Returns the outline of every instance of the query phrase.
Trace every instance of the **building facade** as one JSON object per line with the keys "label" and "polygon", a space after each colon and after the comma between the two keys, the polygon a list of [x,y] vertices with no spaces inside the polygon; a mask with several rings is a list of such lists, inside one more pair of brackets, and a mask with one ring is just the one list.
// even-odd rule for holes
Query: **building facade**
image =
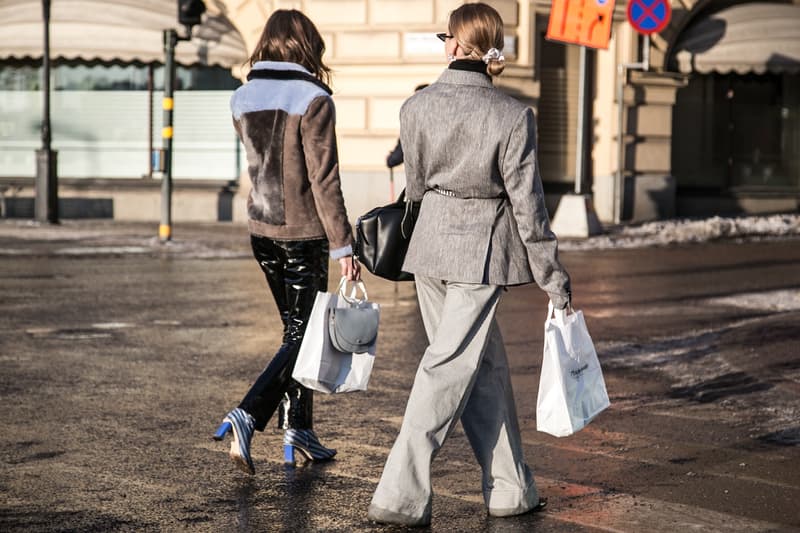
{"label": "building facade", "polygon": [[[800,2],[745,2],[738,0],[674,0],[670,25],[647,41],[626,22],[624,0],[616,6],[609,49],[590,53],[591,117],[585,191],[591,191],[594,208],[601,221],[608,223],[686,216],[797,211],[800,194],[800,33]],[[229,22],[240,45],[241,60],[228,65],[234,79],[245,75],[244,60],[253,49],[268,16],[274,9],[300,8],[318,25],[327,43],[326,61],[334,70],[333,84],[344,192],[351,218],[388,199],[391,191],[403,188],[402,166],[391,176],[384,159],[398,139],[398,109],[418,84],[433,82],[446,65],[442,46],[433,33],[445,31],[448,13],[463,2],[459,0],[220,0],[209,5],[209,15]],[[575,181],[579,70],[578,47],[545,40],[550,1],[489,0],[506,22],[506,70],[497,85],[536,109],[539,132],[539,159],[551,215],[563,194],[572,191]],[[228,183],[243,165],[233,162],[209,175],[192,175],[176,170],[176,181],[189,180]],[[242,218],[248,185],[246,175],[225,188],[233,202],[229,208],[234,220]],[[176,117],[181,117],[181,102],[176,98]],[[647,69],[629,67],[647,60]],[[176,146],[181,135],[176,119]],[[233,160],[242,157],[229,147]]]}

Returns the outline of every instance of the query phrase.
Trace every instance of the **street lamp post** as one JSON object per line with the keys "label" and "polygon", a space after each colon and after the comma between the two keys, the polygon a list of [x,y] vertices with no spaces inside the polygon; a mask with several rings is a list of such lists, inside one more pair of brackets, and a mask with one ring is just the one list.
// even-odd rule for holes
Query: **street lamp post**
{"label": "street lamp post", "polygon": [[35,187],[35,216],[36,220],[55,224],[59,222],[58,209],[57,154],[51,148],[50,99],[50,45],[49,40],[50,0],[42,0],[44,24],[43,77],[43,118],[41,128],[42,148],[36,151],[37,169]]}

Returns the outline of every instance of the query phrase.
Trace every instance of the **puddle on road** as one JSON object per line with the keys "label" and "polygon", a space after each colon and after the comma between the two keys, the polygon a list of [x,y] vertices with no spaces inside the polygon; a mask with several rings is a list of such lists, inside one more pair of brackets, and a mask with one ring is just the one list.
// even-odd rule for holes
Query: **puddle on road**
{"label": "puddle on road", "polygon": [[744,372],[730,372],[687,386],[674,386],[668,395],[673,398],[683,398],[702,403],[713,402],[730,396],[747,394],[771,389],[773,384],[764,382]]}
{"label": "puddle on road", "polygon": [[[119,322],[103,322],[92,324],[88,326],[78,326],[57,328],[53,327],[41,327],[29,328],[24,331],[34,337],[47,337],[68,340],[83,340],[90,339],[109,338],[113,336],[113,331],[125,329],[136,328],[137,324],[133,323]],[[182,323],[176,320],[153,320],[153,324],[163,326],[180,326]]]}
{"label": "puddle on road", "polygon": [[124,323],[99,323],[86,327],[50,328],[46,327],[40,328],[29,328],[24,331],[33,337],[40,338],[44,337],[65,340],[82,340],[106,338],[111,338],[113,334],[111,330],[134,327],[134,324]]}
{"label": "puddle on road", "polygon": [[800,427],[793,427],[762,435],[758,439],[763,442],[785,446],[793,446],[800,445]]}
{"label": "puddle on road", "polygon": [[[793,385],[796,380],[791,373],[795,366],[794,361],[783,361],[771,366],[766,360],[762,366],[742,365],[741,353],[737,359],[740,338],[733,333],[745,330],[752,330],[769,322],[769,317],[758,317],[736,321],[722,327],[691,331],[677,337],[657,338],[643,343],[597,341],[595,345],[603,367],[610,369],[638,369],[656,371],[669,380],[670,391],[667,396],[674,401],[687,401],[694,405],[708,407],[695,409],[700,417],[711,416],[718,420],[724,418],[730,423],[747,424],[754,438],[774,444],[795,445],[800,439],[797,422],[800,411]],[[781,329],[773,324],[773,332]],[[682,411],[682,416],[691,415],[686,411]],[[643,399],[635,407],[641,408]]]}
{"label": "puddle on road", "polygon": [[34,337],[46,337],[64,340],[83,340],[103,338],[108,338],[113,337],[111,333],[88,328],[31,328],[26,330],[26,333]]}

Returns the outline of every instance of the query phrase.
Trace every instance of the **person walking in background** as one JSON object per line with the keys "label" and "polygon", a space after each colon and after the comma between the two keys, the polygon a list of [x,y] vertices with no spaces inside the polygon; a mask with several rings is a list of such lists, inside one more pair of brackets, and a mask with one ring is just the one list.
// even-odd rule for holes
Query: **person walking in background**
{"label": "person walking in background", "polygon": [[277,305],[283,325],[283,342],[274,357],[257,379],[238,407],[229,412],[213,437],[219,441],[232,434],[230,457],[243,470],[251,474],[255,471],[250,451],[254,430],[263,431],[279,405],[278,426],[284,430],[284,457],[288,464],[295,464],[295,452],[300,452],[308,461],[330,460],[337,452],[320,443],[312,428],[312,392],[290,378],[305,329],[317,292],[327,290],[328,256],[340,263],[342,275],[349,280],[360,279],[360,267],[352,258],[352,232],[341,193],[335,130],[335,112],[328,81],[330,69],[321,60],[326,47],[316,27],[304,14],[295,10],[277,10],[270,16],[250,60],[251,69],[247,83],[235,91],[231,101],[234,126],[245,148],[252,187],[247,203],[252,249]]}
{"label": "person walking in background", "polygon": [[388,168],[392,169],[397,166],[403,164],[403,151],[399,138],[394,148],[388,153],[386,160],[386,164]]}
{"label": "person walking in background", "polygon": [[[399,139],[398,139],[397,143],[393,150],[387,155],[386,162],[387,167],[391,169],[402,164],[403,164],[403,152],[401,143]],[[429,86],[426,84],[420,84],[415,89],[415,93]]]}
{"label": "person walking in background", "polygon": [[402,270],[414,273],[422,318],[429,343],[421,359],[399,431],[368,509],[368,517],[377,522],[416,526],[428,525],[431,518],[431,463],[459,418],[482,470],[484,502],[491,516],[511,516],[543,508],[530,470],[525,462],[505,350],[495,313],[504,286],[536,282],[559,310],[568,306],[571,298],[569,276],[557,258],[557,239],[550,229],[536,157],[535,120],[531,109],[493,87],[492,78],[503,72],[503,22],[496,10],[480,2],[463,5],[451,13],[447,33],[438,34],[450,63],[436,83],[409,98],[400,111],[400,129],[407,175],[406,198],[422,203]]}

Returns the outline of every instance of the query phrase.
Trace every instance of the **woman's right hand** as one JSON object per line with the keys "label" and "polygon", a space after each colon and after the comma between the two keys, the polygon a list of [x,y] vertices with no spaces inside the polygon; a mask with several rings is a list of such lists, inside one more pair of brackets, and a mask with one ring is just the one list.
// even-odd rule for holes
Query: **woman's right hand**
{"label": "woman's right hand", "polygon": [[352,255],[347,255],[349,256],[343,257],[338,260],[341,268],[341,276],[346,278],[349,281],[356,281],[361,279],[361,269],[359,264]]}

